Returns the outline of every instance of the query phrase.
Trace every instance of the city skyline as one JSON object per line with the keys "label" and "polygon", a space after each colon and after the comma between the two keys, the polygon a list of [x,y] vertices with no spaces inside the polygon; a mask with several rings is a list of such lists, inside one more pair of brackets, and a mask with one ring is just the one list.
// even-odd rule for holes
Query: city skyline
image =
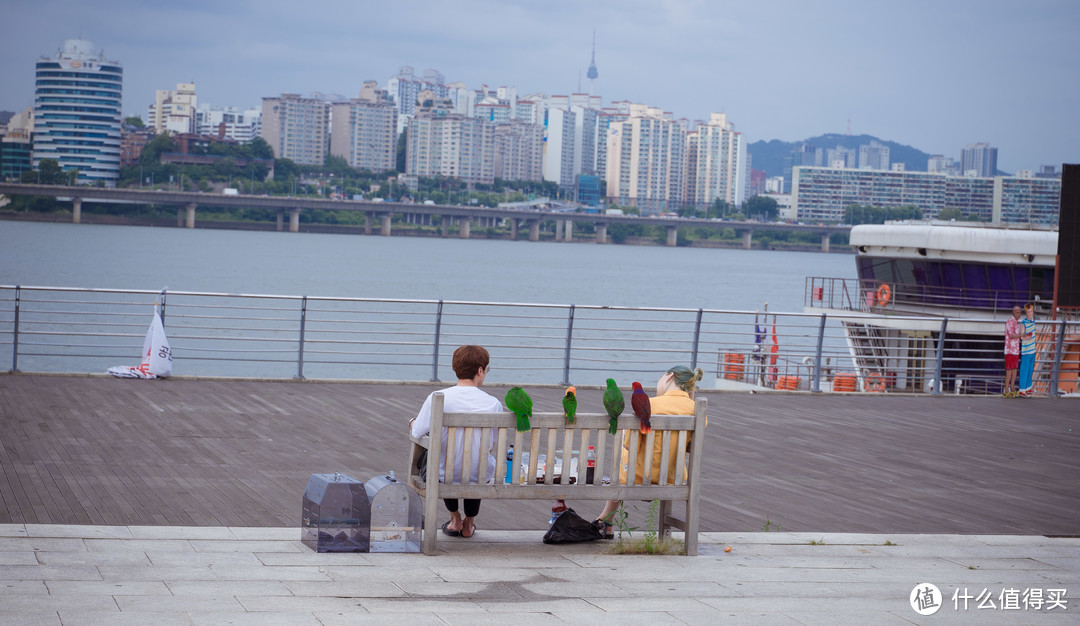
{"label": "city skyline", "polygon": [[453,3],[421,1],[390,7],[373,3],[315,2],[306,16],[296,16],[295,5],[271,0],[259,3],[212,3],[199,0],[179,6],[158,7],[124,0],[103,8],[47,0],[6,2],[0,33],[0,109],[18,112],[34,104],[33,66],[38,57],[54,54],[67,38],[86,38],[125,67],[123,114],[144,116],[156,89],[170,89],[180,82],[196,82],[200,102],[246,108],[278,94],[322,92],[357,97],[364,80],[376,80],[382,88],[402,65],[439,70],[449,82],[517,87],[519,94],[587,92],[594,26],[596,31],[596,93],[607,102],[623,100],[659,107],[682,119],[707,120],[712,112],[723,112],[748,139],[795,141],[834,131],[865,134],[956,158],[967,144],[986,142],[998,149],[998,167],[1006,172],[1079,161],[1080,126],[1067,120],[1080,102],[1080,89],[1073,80],[1079,65],[1070,55],[1070,33],[1080,21],[1080,3],[1044,0],[1022,5],[964,0],[938,4],[918,0],[887,8],[837,0],[811,9],[793,2],[752,3],[664,2],[529,3],[464,0]]}

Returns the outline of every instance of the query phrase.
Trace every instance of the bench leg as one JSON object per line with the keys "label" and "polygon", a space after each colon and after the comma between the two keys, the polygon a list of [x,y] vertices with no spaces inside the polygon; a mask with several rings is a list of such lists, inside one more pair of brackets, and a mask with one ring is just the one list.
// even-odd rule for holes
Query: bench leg
{"label": "bench leg", "polygon": [[661,500],[660,503],[658,517],[658,537],[662,539],[670,534],[670,528],[667,521],[671,514],[671,506],[672,502],[669,500]]}
{"label": "bench leg", "polygon": [[[440,531],[437,521],[438,517],[438,498],[429,495],[425,498],[424,519],[424,527],[422,535],[422,550],[425,555],[435,555],[437,551],[436,541],[437,536]],[[428,495],[432,491],[428,489]]]}
{"label": "bench leg", "polygon": [[696,556],[698,553],[698,545],[699,515],[697,503],[694,499],[689,499],[686,504],[685,535],[685,540],[686,556]]}

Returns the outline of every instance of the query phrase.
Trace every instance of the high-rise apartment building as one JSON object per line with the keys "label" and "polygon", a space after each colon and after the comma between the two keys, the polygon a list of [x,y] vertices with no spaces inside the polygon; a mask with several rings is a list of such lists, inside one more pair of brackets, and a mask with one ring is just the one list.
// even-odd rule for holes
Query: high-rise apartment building
{"label": "high-rise apartment building", "polygon": [[241,109],[234,107],[216,107],[208,105],[200,104],[196,111],[196,134],[207,136],[216,136],[223,139],[231,139],[241,143],[247,143],[256,137],[260,136],[261,122],[261,108],[253,108]]}
{"label": "high-rise apartment building", "polygon": [[746,196],[747,164],[746,146],[742,134],[735,131],[724,113],[712,113],[708,123],[700,126],[687,136],[686,185],[685,202],[700,210],[705,209],[718,198],[734,206],[741,205]]}
{"label": "high-rise apartment building", "polygon": [[408,123],[406,155],[406,173],[415,176],[445,176],[460,179],[467,182],[489,184],[494,182],[494,144],[495,126],[488,121],[452,113],[445,110],[419,108]]}
{"label": "high-rise apartment building", "polygon": [[154,103],[148,106],[147,113],[147,125],[159,134],[166,133],[179,134],[192,133],[196,132],[196,113],[198,105],[196,91],[194,83],[178,83],[176,90],[156,90]]}
{"label": "high-rise apartment building", "polygon": [[987,143],[975,143],[966,146],[961,153],[960,173],[964,176],[991,177],[995,175],[997,168],[997,148],[991,146]]}
{"label": "high-rise apartment building", "polygon": [[607,153],[606,192],[609,202],[638,208],[643,215],[663,212],[679,208],[683,200],[685,170],[686,138],[683,125],[658,108],[631,105],[629,120],[611,123],[607,140]]}
{"label": "high-rise apartment building", "polygon": [[842,221],[846,207],[852,204],[882,207],[916,206],[922,210],[924,218],[933,219],[944,209],[958,209],[965,215],[971,215],[986,222],[1057,224],[1061,187],[1060,180],[1016,177],[965,177],[923,172],[839,169],[812,167],[797,167],[792,195],[794,209],[799,220],[834,222]]}
{"label": "high-rise apartment building", "polygon": [[32,160],[32,142],[34,123],[33,108],[28,108],[23,111],[12,116],[4,127],[0,127],[0,180],[11,180],[18,181],[23,172],[33,169]]}
{"label": "high-rise apartment building", "polygon": [[345,159],[351,167],[380,172],[395,168],[397,137],[397,108],[386,92],[375,89],[374,80],[366,84],[360,98],[332,105],[330,145],[330,153]]}
{"label": "high-rise apartment building", "polygon": [[573,188],[575,183],[574,156],[574,140],[576,121],[576,114],[566,109],[560,108],[549,108],[546,112],[544,149],[542,170],[544,180],[557,183],[561,189],[567,192]]}
{"label": "high-rise apartment building", "polygon": [[506,180],[522,180],[539,182],[542,178],[543,138],[543,126],[518,120],[513,120],[495,127],[494,146],[494,177]]}
{"label": "high-rise apartment building", "polygon": [[322,165],[325,161],[329,140],[328,128],[329,124],[330,106],[326,101],[315,98],[304,98],[296,94],[283,94],[279,97],[263,98],[261,120],[261,136],[272,147],[276,158],[287,158],[299,164],[312,165]]}
{"label": "high-rise apartment building", "polygon": [[34,167],[38,167],[42,159],[56,159],[63,169],[78,169],[78,181],[84,183],[103,183],[112,187],[119,178],[122,111],[123,70],[119,62],[107,60],[102,52],[95,52],[93,42],[72,38],[66,41],[56,56],[40,58],[36,64],[33,147],[32,156]]}
{"label": "high-rise apartment building", "polygon": [[890,170],[890,148],[887,146],[876,141],[872,141],[868,144],[864,144],[859,147],[859,153],[858,166],[860,169],[881,170]]}
{"label": "high-rise apartment building", "polygon": [[826,149],[826,154],[824,166],[830,167],[849,168],[855,168],[857,165],[857,157],[858,153],[855,150],[838,145],[836,148]]}

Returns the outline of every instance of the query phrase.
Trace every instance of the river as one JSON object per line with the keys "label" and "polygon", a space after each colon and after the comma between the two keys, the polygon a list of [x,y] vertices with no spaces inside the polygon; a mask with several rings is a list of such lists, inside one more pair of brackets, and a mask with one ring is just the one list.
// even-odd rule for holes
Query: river
{"label": "river", "polygon": [[0,284],[10,285],[174,290],[260,294],[433,299],[589,305],[638,306],[747,310],[802,311],[805,276],[856,277],[852,255],[792,251],[725,249],[542,242],[426,238],[0,221]]}

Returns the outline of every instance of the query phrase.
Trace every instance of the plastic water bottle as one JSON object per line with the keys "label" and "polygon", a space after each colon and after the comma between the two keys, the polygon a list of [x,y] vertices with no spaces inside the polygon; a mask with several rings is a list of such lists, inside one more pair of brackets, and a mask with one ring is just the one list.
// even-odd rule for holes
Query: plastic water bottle
{"label": "plastic water bottle", "polygon": [[594,446],[589,446],[587,454],[586,484],[593,484],[596,461],[595,451]]}
{"label": "plastic water bottle", "polygon": [[551,516],[549,520],[549,525],[554,523],[557,516],[568,509],[568,507],[563,499],[558,499],[555,503],[552,508],[552,512]]}
{"label": "plastic water bottle", "polygon": [[514,447],[511,443],[507,452],[506,461],[506,473],[504,481],[506,483],[511,483],[513,463]]}

